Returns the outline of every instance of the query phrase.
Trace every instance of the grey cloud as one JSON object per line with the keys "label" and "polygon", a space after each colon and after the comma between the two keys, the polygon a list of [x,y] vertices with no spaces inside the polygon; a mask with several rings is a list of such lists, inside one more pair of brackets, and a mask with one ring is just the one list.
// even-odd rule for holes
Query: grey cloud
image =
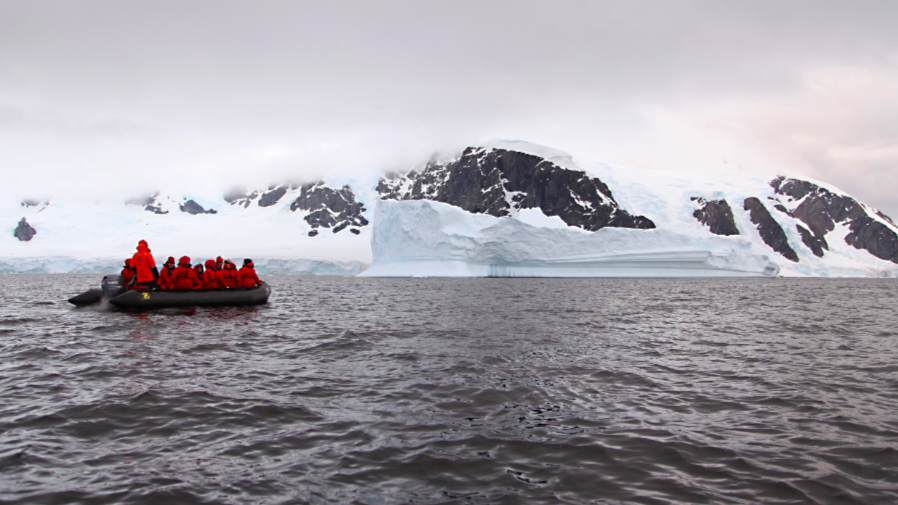
{"label": "grey cloud", "polygon": [[[212,172],[244,183],[248,172],[270,171],[266,179],[283,172],[323,171],[331,153],[335,168],[364,165],[372,170],[491,137],[522,137],[535,142],[600,146],[578,154],[601,159],[602,152],[624,144],[652,151],[650,139],[657,136],[645,111],[733,99],[748,102],[800,92],[808,68],[843,66],[896,68],[898,36],[892,25],[898,10],[895,2],[554,1],[354,2],[235,1],[75,2],[39,1],[0,3],[0,105],[0,122],[22,139],[0,158],[0,170],[24,168],[51,173],[64,182],[67,155],[99,179],[116,172],[131,153],[135,164],[167,178],[206,180]],[[254,160],[250,154],[267,145],[294,146],[294,154],[274,161]],[[56,126],[34,129],[15,122],[35,117],[52,118]],[[868,126],[879,136],[894,124],[890,116]],[[321,152],[314,143],[344,146]]]}

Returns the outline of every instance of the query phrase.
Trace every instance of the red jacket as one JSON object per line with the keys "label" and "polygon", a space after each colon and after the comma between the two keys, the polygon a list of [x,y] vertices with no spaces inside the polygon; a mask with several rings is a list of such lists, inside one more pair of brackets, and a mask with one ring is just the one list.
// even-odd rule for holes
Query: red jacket
{"label": "red jacket", "polygon": [[123,277],[125,286],[130,288],[135,274],[132,264],[132,260],[130,258],[125,260],[123,269],[120,275]]}
{"label": "red jacket", "polygon": [[219,273],[214,270],[206,270],[203,275],[203,289],[220,289],[224,287],[224,286],[219,277]]}
{"label": "red jacket", "polygon": [[219,276],[219,272],[214,269],[214,261],[209,259],[206,263],[206,270],[203,276],[203,289],[220,289],[224,287]]}
{"label": "red jacket", "polygon": [[175,267],[171,267],[165,266],[160,274],[159,285],[161,289],[173,289],[173,274],[175,270]]}
{"label": "red jacket", "polygon": [[234,264],[225,263],[222,270],[218,272],[221,281],[225,288],[236,288],[240,287],[240,276]]}
{"label": "red jacket", "polygon": [[193,269],[199,281],[199,285],[193,289],[202,289],[203,280],[205,273],[202,264],[199,263],[195,265],[194,264]]}
{"label": "red jacket", "polygon": [[249,288],[262,284],[254,269],[253,263],[248,263],[241,268],[238,273],[240,280],[240,287]]}
{"label": "red jacket", "polygon": [[173,285],[172,289],[179,290],[185,290],[196,289],[200,287],[201,283],[197,276],[195,271],[187,264],[181,263],[174,271],[172,275],[172,281]]}
{"label": "red jacket", "polygon": [[137,251],[132,258],[132,263],[136,272],[136,278],[138,283],[153,282],[155,279],[152,269],[156,267],[155,262],[149,248],[147,246],[145,241],[141,241],[137,247]]}

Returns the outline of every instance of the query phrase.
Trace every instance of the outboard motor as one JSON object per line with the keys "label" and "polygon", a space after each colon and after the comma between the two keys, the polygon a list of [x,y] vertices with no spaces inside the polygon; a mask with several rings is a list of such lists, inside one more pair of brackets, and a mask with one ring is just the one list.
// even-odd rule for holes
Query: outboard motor
{"label": "outboard motor", "polygon": [[103,277],[101,284],[101,288],[103,295],[107,300],[112,299],[126,292],[127,290],[123,277],[119,275],[108,275]]}

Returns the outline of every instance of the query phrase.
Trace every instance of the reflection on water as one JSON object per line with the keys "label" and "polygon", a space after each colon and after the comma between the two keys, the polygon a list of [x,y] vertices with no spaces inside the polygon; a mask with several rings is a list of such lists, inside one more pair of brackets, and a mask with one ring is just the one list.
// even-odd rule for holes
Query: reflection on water
{"label": "reflection on water", "polygon": [[171,309],[145,313],[70,308],[63,300],[92,286],[93,276],[6,275],[0,300],[0,503],[656,503],[898,503],[898,361],[894,280],[584,280],[494,279],[436,280],[272,277],[272,302],[264,307]]}

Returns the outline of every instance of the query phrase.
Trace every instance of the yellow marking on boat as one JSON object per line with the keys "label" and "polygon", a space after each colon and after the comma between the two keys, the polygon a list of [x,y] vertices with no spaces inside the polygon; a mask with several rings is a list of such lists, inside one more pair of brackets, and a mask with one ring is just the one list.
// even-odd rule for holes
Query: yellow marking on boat
{"label": "yellow marking on boat", "polygon": [[148,293],[143,293],[143,298],[146,299],[150,299],[150,294]]}

